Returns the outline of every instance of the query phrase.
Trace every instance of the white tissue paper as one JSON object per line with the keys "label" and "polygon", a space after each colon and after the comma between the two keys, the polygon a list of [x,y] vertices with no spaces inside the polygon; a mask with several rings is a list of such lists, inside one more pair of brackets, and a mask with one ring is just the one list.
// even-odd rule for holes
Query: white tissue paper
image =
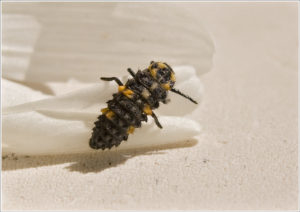
{"label": "white tissue paper", "polygon": [[[14,11],[14,7],[7,7],[3,12],[3,62],[2,95],[2,146],[4,154],[11,153],[33,155],[92,152],[88,144],[94,124],[101,109],[117,90],[117,83],[100,81],[99,77],[117,76],[125,83],[129,74],[125,71],[129,66],[136,72],[138,68],[143,69],[148,66],[151,60],[168,62],[175,71],[177,81],[175,87],[195,99],[200,103],[203,92],[202,86],[199,76],[210,69],[214,50],[212,42],[208,34],[201,25],[185,7],[178,4],[169,4],[157,3],[145,8],[144,4],[104,3],[91,4],[80,9],[80,2],[71,8],[63,4],[38,4],[34,7],[26,7],[21,10]],[[171,102],[166,105],[162,104],[155,112],[164,129],[159,129],[153,122],[152,118],[139,129],[118,147],[112,150],[130,149],[176,143],[190,139],[199,134],[200,130],[200,124],[188,115],[199,107],[178,95],[170,93]],[[163,19],[158,15],[165,10],[165,15]],[[167,12],[172,6],[171,12]],[[38,9],[39,13],[33,12]]]}

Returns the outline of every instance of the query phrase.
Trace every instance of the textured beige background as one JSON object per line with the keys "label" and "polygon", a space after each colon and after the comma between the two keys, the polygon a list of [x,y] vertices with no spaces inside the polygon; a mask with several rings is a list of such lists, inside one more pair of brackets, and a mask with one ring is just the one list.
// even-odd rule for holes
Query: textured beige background
{"label": "textured beige background", "polygon": [[199,113],[195,115],[203,126],[203,132],[197,144],[184,148],[165,149],[157,151],[138,151],[127,157],[120,153],[111,153],[88,155],[72,155],[52,157],[6,158],[3,162],[2,183],[2,193],[3,209],[283,209],[297,209],[298,205],[297,122],[297,3],[193,3],[190,10],[199,10],[199,18],[211,33],[215,43],[216,51],[213,70],[202,77],[205,87],[205,97]]}

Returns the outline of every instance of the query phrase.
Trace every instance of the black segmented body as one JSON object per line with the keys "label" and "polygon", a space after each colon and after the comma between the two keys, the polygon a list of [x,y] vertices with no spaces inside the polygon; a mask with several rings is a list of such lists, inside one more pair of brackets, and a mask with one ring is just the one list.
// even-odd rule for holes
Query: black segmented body
{"label": "black segmented body", "polygon": [[[115,80],[119,85],[119,92],[114,94],[112,99],[107,102],[108,107],[103,109],[101,114],[95,124],[90,142],[90,147],[94,149],[102,149],[111,148],[114,146],[118,146],[123,140],[127,140],[129,134],[133,132],[134,128],[140,128],[143,121],[147,121],[147,115],[151,115],[155,119],[155,123],[160,127],[161,127],[153,110],[159,107],[159,102],[167,103],[167,95],[169,90],[174,91],[173,87],[175,83],[175,75],[172,69],[168,64],[159,62],[151,62],[150,66],[146,69],[142,71],[139,70],[136,74],[130,69],[128,69],[133,78],[128,80],[124,86],[116,77],[108,78],[100,78],[107,81]],[[179,93],[187,98],[190,98],[181,93]],[[177,93],[180,92],[176,90]]]}

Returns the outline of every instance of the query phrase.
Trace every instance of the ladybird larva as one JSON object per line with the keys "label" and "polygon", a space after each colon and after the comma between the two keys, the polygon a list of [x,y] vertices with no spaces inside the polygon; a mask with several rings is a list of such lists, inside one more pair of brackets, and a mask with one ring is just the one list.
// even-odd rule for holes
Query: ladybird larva
{"label": "ladybird larva", "polygon": [[173,88],[176,80],[174,71],[167,63],[161,62],[155,62],[151,61],[150,66],[142,71],[138,70],[136,74],[132,69],[128,68],[128,71],[133,78],[128,80],[124,85],[117,77],[101,77],[102,80],[107,81],[114,81],[119,85],[117,93],[113,94],[113,99],[107,101],[107,107],[101,110],[102,114],[98,118],[93,129],[89,144],[92,149],[110,149],[114,146],[119,146],[122,141],[128,139],[129,134],[133,133],[135,128],[140,128],[143,121],[147,122],[147,116],[153,116],[152,117],[159,128],[163,128],[153,110],[159,107],[160,102],[167,104],[169,101],[167,97],[169,91],[176,93],[196,104],[198,103],[190,97]]}

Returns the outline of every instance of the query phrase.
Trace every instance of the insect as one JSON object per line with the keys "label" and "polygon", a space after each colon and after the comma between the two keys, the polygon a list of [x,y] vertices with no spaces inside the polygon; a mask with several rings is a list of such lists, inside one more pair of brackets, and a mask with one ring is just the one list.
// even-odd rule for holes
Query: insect
{"label": "insect", "polygon": [[173,88],[176,80],[174,71],[172,69],[167,63],[150,61],[150,66],[142,71],[138,70],[136,74],[132,69],[128,68],[128,72],[133,78],[128,80],[125,85],[116,77],[102,77],[99,79],[106,81],[114,81],[119,85],[117,93],[113,94],[113,99],[107,101],[107,107],[101,110],[102,114],[98,118],[93,129],[92,135],[89,142],[90,147],[94,149],[110,149],[114,146],[118,146],[123,140],[127,140],[129,135],[133,133],[135,128],[140,128],[143,121],[147,122],[147,116],[152,116],[156,124],[159,128],[163,128],[153,110],[159,107],[160,102],[166,104],[170,101],[167,97],[169,91],[176,93],[196,104],[198,103],[190,97]]}

